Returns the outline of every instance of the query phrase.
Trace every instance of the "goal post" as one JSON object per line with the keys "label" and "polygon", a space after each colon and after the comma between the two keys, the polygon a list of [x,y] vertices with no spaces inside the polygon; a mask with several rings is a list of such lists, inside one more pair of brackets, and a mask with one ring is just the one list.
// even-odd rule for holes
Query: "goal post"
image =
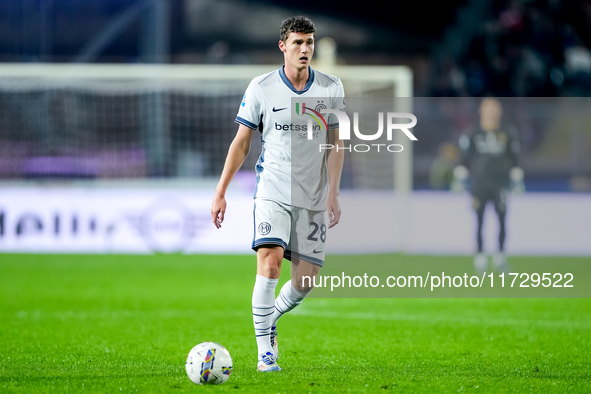
{"label": "goal post", "polygon": [[[246,87],[253,77],[278,69],[280,65],[66,64],[50,64],[36,63],[18,64],[0,63],[0,182],[26,182],[30,179],[61,180],[94,187],[139,184],[178,187],[212,185],[221,172],[229,145],[236,132],[235,116]],[[404,145],[404,154],[353,157],[358,170],[350,187],[355,190],[395,190],[396,218],[393,231],[397,250],[404,252],[408,227],[410,223],[409,196],[412,190],[413,168],[412,146],[402,133],[394,133],[394,143]],[[407,66],[351,66],[317,63],[317,70],[340,77],[347,97],[409,98],[396,101],[396,112],[412,112],[413,74]],[[260,142],[254,137],[252,153],[242,168],[253,169]]]}

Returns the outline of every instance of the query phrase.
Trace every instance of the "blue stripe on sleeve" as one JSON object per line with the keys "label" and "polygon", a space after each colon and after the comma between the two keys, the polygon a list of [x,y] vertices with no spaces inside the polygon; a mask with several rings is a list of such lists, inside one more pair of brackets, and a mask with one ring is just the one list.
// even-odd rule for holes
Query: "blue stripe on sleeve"
{"label": "blue stripe on sleeve", "polygon": [[238,116],[237,116],[235,120],[235,122],[243,125],[251,129],[256,130],[258,127],[258,125],[256,125],[253,123],[252,123],[245,119]]}

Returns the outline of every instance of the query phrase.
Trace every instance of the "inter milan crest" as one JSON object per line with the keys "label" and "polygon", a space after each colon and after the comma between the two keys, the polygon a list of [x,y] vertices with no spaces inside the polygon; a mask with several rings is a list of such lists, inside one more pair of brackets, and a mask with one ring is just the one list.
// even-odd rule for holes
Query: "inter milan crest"
{"label": "inter milan crest", "polygon": [[258,232],[262,235],[267,235],[271,230],[271,225],[267,222],[262,222],[258,227]]}

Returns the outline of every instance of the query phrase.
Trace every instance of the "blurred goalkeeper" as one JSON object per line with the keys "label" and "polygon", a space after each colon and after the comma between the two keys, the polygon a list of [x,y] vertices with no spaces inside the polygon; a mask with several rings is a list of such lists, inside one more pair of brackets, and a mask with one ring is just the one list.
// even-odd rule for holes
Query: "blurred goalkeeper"
{"label": "blurred goalkeeper", "polygon": [[480,123],[469,137],[465,135],[461,137],[459,143],[462,154],[459,165],[454,168],[454,180],[451,187],[452,191],[460,192],[465,190],[465,186],[469,177],[471,181],[471,191],[473,198],[473,207],[477,215],[477,252],[474,258],[475,269],[479,272],[483,272],[487,270],[488,257],[483,251],[482,228],[485,208],[488,202],[493,202],[499,220],[500,228],[498,239],[498,251],[492,255],[493,264],[499,271],[508,272],[509,268],[504,250],[504,246],[506,235],[506,200],[510,191],[516,194],[524,193],[523,171],[518,164],[518,157],[520,146],[517,131],[501,122],[502,116],[502,106],[496,98],[484,98],[479,107]]}

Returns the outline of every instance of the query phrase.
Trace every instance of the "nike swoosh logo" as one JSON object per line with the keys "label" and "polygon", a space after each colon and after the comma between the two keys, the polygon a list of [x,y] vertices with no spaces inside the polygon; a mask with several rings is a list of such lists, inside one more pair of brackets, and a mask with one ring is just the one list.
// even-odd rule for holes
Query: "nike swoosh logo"
{"label": "nike swoosh logo", "polygon": [[264,322],[265,321],[261,321],[259,322],[255,321],[255,324],[259,324]]}
{"label": "nike swoosh logo", "polygon": [[287,109],[287,107],[278,109],[277,110],[274,106],[272,110],[274,112],[276,112],[281,111]]}
{"label": "nike swoosh logo", "polygon": [[316,254],[324,252],[322,250],[320,251],[313,250],[314,255],[315,254]]}

